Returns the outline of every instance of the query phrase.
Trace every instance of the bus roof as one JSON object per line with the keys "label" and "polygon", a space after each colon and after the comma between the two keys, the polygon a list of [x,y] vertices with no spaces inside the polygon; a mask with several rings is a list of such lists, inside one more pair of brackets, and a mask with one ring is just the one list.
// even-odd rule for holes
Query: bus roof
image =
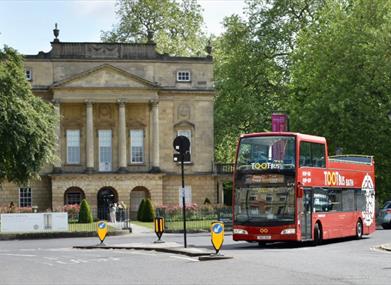
{"label": "bus roof", "polygon": [[258,132],[260,133],[255,133],[243,134],[239,137],[248,137],[267,136],[294,136],[300,139],[301,140],[318,143],[326,143],[326,139],[323,137],[310,135],[292,132]]}

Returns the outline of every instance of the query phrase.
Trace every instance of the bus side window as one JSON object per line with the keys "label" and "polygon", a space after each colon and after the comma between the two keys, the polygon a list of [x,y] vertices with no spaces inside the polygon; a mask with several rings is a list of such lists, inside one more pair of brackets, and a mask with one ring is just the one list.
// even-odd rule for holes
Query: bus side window
{"label": "bus side window", "polygon": [[329,189],[328,195],[330,207],[330,210],[328,211],[342,211],[342,193],[341,189]]}
{"label": "bus side window", "polygon": [[365,192],[360,189],[359,189],[355,191],[355,202],[356,210],[359,211],[365,211],[366,205],[366,201]]}
{"label": "bus side window", "polygon": [[324,168],[325,166],[325,146],[324,144],[305,142],[304,141],[300,143],[300,160],[299,165],[300,167],[304,166],[309,167],[320,167]]}

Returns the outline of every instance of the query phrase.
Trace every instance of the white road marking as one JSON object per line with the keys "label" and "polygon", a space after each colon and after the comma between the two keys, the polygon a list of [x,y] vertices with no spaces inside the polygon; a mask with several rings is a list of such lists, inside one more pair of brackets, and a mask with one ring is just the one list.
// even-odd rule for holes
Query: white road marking
{"label": "white road marking", "polygon": [[56,260],[59,258],[53,257],[44,257],[45,259],[52,260]]}
{"label": "white road marking", "polygon": [[179,259],[186,260],[196,262],[200,261],[189,257],[175,256],[171,256],[169,257]]}
{"label": "white road marking", "polygon": [[53,264],[45,262],[38,262],[38,263],[50,266],[53,266]]}
{"label": "white road marking", "polygon": [[62,261],[56,261],[57,263],[62,264],[68,264]]}
{"label": "white road marking", "polygon": [[10,254],[0,254],[1,255],[11,256],[24,257],[36,257],[36,255],[19,254],[14,254],[8,253]]}

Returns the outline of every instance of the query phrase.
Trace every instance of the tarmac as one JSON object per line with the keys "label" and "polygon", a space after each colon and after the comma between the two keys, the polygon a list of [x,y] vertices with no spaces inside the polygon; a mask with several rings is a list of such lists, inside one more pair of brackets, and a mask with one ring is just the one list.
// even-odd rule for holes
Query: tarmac
{"label": "tarmac", "polygon": [[[194,257],[214,256],[214,252],[207,248],[191,247],[184,248],[183,245],[175,242],[162,242],[160,243],[136,243],[116,244],[112,244],[108,245],[104,244],[100,244],[88,246],[75,246],[72,248],[81,249],[109,249],[113,250],[117,249],[124,250],[142,250],[162,252],[168,253],[179,254]],[[135,224],[131,224],[131,229],[132,235],[156,235],[152,229],[140,226]]]}

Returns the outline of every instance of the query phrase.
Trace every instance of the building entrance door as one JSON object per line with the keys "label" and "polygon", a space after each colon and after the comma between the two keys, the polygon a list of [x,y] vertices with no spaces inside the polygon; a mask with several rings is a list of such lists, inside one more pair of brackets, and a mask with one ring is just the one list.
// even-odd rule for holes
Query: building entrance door
{"label": "building entrance door", "polygon": [[109,220],[109,210],[111,205],[115,203],[118,203],[118,199],[117,194],[114,189],[106,187],[101,189],[98,193],[97,199],[98,201],[97,206],[98,204],[98,209],[97,215],[99,219],[104,220]]}
{"label": "building entrance door", "polygon": [[302,240],[308,240],[312,238],[312,200],[313,192],[312,188],[304,188],[304,193],[302,201],[302,205],[301,222],[301,236]]}

